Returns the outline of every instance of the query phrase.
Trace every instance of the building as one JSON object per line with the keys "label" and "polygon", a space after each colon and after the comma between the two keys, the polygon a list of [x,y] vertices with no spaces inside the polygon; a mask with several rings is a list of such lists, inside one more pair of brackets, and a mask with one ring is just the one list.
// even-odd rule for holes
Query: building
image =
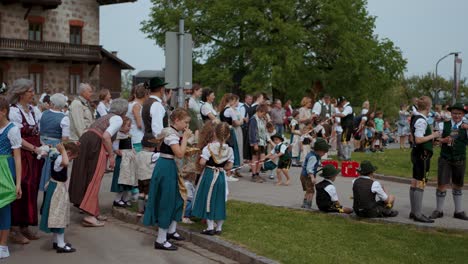
{"label": "building", "polygon": [[121,84],[121,70],[134,68],[117,57],[115,52],[110,52],[102,48],[99,44],[99,9],[101,5],[117,4],[127,2],[133,2],[137,0],[0,0],[0,83],[4,82],[8,84],[21,77],[28,77],[35,82],[36,93],[39,94],[45,91],[56,92],[64,92],[71,95],[76,94],[77,88],[80,82],[87,82],[99,89],[108,88],[115,97],[120,96]]}

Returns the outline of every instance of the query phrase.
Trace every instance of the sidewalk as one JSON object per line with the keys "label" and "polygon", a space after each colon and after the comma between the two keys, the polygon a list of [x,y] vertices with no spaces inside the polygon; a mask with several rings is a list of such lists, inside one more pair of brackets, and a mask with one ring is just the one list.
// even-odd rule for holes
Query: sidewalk
{"label": "sidewalk", "polygon": [[[296,167],[290,167],[291,184],[288,186],[275,186],[276,180],[270,180],[267,175],[261,175],[267,180],[263,183],[255,183],[250,181],[251,177],[247,167],[240,172],[244,176],[237,182],[229,182],[229,188],[230,192],[229,199],[237,200],[256,203],[261,203],[269,205],[296,208],[301,208],[304,193],[300,181],[300,168]],[[410,208],[409,197],[409,184],[380,180],[385,189],[391,194],[396,195],[396,201],[393,209],[399,210],[399,215],[394,218],[387,218],[388,221],[406,224],[413,224],[424,227],[433,227],[468,230],[468,221],[459,220],[453,218],[453,214],[454,208],[451,190],[448,190],[445,202],[444,217],[440,219],[436,219],[434,224],[417,223],[409,219]],[[338,176],[335,182],[341,205],[348,207],[352,207],[353,202],[352,197],[352,182],[353,178]],[[435,208],[436,204],[435,188],[429,186],[425,189],[423,204],[423,214],[430,215]],[[464,208],[468,211],[468,195],[464,195],[463,200]],[[314,199],[312,209],[318,209],[315,204],[315,196]],[[317,180],[320,181],[324,178],[318,177]]]}

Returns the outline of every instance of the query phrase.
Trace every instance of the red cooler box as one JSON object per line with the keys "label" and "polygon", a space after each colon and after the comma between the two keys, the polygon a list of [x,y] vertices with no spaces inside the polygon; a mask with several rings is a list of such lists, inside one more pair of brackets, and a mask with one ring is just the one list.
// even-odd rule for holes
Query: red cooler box
{"label": "red cooler box", "polygon": [[338,168],[338,161],[332,160],[324,160],[321,162],[322,166],[323,167],[327,165],[331,165],[329,164],[333,165],[337,170]]}
{"label": "red cooler box", "polygon": [[342,176],[347,177],[358,177],[359,175],[357,171],[360,165],[358,162],[354,161],[342,161],[341,166],[341,172]]}

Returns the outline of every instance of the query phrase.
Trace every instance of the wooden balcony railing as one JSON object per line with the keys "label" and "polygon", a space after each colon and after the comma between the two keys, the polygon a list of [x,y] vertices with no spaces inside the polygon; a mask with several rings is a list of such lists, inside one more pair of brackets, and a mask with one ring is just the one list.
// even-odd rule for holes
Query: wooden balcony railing
{"label": "wooden balcony railing", "polygon": [[47,59],[62,60],[83,61],[100,63],[101,59],[101,47],[94,45],[79,45],[57,42],[35,41],[20,39],[16,39],[0,38],[0,57],[19,58],[28,58]]}

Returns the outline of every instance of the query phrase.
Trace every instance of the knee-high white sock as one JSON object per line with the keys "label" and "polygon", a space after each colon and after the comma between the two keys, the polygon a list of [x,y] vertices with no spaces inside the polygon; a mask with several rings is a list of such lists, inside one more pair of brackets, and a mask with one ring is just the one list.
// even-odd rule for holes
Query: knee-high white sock
{"label": "knee-high white sock", "polygon": [[64,233],[60,234],[56,234],[57,244],[57,246],[62,248],[65,247],[66,243],[65,245],[64,234]]}
{"label": "knee-high white sock", "polygon": [[176,221],[172,221],[170,225],[168,230],[169,234],[172,234],[176,232],[177,223]]}
{"label": "knee-high white sock", "polygon": [[214,228],[214,220],[210,220],[208,219],[206,220],[207,224],[207,230],[213,230]]}
{"label": "knee-high white sock", "polygon": [[57,241],[57,234],[55,233],[53,233],[53,242],[56,243],[57,243],[58,239]]}
{"label": "knee-high white sock", "polygon": [[217,224],[216,230],[218,231],[221,231],[222,230],[222,226],[224,222],[224,220],[219,220],[216,222]]}
{"label": "knee-high white sock", "polygon": [[446,196],[446,191],[441,191],[437,190],[436,193],[436,210],[440,212],[443,212],[445,198]]}
{"label": "knee-high white sock", "polygon": [[125,191],[123,192],[122,193],[122,200],[125,202],[127,202],[130,198],[131,197],[129,192],[131,191]]}
{"label": "knee-high white sock", "polygon": [[452,191],[455,208],[455,213],[458,213],[463,211],[462,204],[462,190],[453,189]]}
{"label": "knee-high white sock", "polygon": [[118,201],[122,200],[122,192],[118,192],[120,193],[116,193],[116,195],[114,199],[114,201],[118,202]]}
{"label": "knee-high white sock", "polygon": [[140,196],[138,198],[138,211],[141,212],[139,213],[144,212],[145,208],[145,198]]}
{"label": "knee-high white sock", "polygon": [[160,228],[158,229],[158,233],[157,237],[156,242],[162,244],[160,243],[164,243],[167,239],[167,231],[169,230],[161,228]]}

